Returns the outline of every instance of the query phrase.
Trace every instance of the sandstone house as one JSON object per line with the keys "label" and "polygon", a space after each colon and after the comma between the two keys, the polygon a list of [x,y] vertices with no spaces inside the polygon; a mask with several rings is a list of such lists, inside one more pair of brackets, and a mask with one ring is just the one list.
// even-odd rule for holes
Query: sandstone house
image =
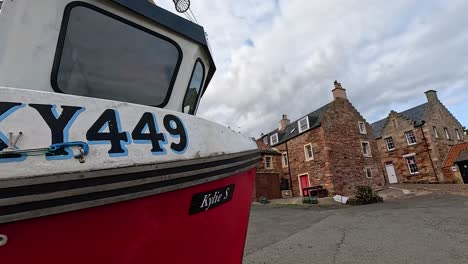
{"label": "sandstone house", "polygon": [[352,194],[358,185],[368,185],[374,188],[380,188],[385,184],[385,180],[374,133],[372,128],[355,108],[347,98],[346,90],[342,88],[340,83],[335,81],[335,86],[332,92],[335,100],[293,122],[283,115],[278,128],[258,138],[257,143],[262,150],[263,162],[258,166],[259,172],[256,183],[257,197],[259,197],[258,191],[263,192],[265,188],[263,185],[275,180],[267,180],[267,177],[280,179],[283,184],[287,181],[293,196],[303,196],[303,188],[320,185],[327,189],[330,194],[337,193],[347,195]]}
{"label": "sandstone house", "polygon": [[401,112],[391,111],[387,118],[376,122],[372,124],[383,165],[385,168],[386,175],[389,183],[417,183],[415,182],[427,183],[462,182],[450,173],[444,173],[443,169],[445,160],[451,147],[464,141],[464,131],[461,124],[457,120],[439,100],[436,91],[431,90],[426,92],[427,102],[423,104]]}

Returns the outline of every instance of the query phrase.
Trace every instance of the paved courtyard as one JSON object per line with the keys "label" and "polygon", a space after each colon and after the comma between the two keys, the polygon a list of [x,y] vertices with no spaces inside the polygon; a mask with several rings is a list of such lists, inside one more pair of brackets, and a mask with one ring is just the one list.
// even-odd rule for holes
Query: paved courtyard
{"label": "paved courtyard", "polygon": [[307,208],[286,206],[280,207],[254,205],[252,209],[244,257],[244,264],[271,263],[361,263],[425,263],[468,263],[468,196],[432,193],[425,195],[389,201],[384,203],[355,207],[315,207]]}

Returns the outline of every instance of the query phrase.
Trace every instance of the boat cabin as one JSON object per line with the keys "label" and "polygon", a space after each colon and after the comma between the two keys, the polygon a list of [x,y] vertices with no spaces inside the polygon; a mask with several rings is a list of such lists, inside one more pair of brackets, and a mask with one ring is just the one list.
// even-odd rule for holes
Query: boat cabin
{"label": "boat cabin", "polygon": [[202,96],[215,71],[215,67],[208,45],[204,28],[157,6],[147,0],[48,0],[34,1],[16,0],[0,2],[0,87],[8,87],[106,99],[163,108],[194,115]]}

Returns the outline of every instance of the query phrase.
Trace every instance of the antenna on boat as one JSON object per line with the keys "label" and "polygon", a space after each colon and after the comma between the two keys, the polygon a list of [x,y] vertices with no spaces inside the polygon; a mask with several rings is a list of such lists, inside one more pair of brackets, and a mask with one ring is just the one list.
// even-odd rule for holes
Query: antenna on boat
{"label": "antenna on boat", "polygon": [[176,10],[180,13],[185,13],[190,7],[190,0],[173,0],[175,7]]}
{"label": "antenna on boat", "polygon": [[[175,7],[176,11],[180,13],[182,13],[191,21],[198,24],[198,22],[195,16],[190,8],[190,0],[173,0]],[[190,12],[187,12],[188,11]]]}

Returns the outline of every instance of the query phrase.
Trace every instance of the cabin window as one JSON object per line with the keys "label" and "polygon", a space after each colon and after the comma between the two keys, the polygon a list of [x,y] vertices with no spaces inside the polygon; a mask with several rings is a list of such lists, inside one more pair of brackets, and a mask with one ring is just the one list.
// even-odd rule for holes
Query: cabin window
{"label": "cabin window", "polygon": [[191,79],[184,98],[183,105],[183,112],[194,115],[197,104],[202,89],[203,79],[204,81],[205,71],[204,66],[201,60],[197,58],[192,74]]}
{"label": "cabin window", "polygon": [[56,91],[75,95],[93,97],[161,107],[165,105],[169,99],[182,57],[182,51],[176,43],[168,38],[92,5],[81,2],[73,2],[66,7],[55,58],[52,76],[52,86]]}

